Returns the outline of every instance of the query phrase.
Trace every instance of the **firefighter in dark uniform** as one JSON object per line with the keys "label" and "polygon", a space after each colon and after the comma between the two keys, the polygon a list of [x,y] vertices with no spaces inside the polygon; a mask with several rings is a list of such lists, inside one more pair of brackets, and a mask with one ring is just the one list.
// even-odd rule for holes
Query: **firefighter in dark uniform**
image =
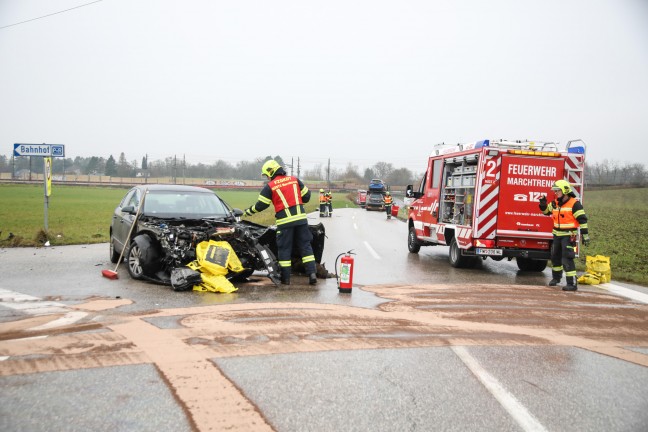
{"label": "firefighter in dark uniform", "polygon": [[312,234],[308,226],[307,216],[303,204],[310,200],[311,192],[298,178],[287,175],[284,169],[274,160],[269,160],[262,166],[262,175],[269,177],[269,182],[263,187],[255,204],[245,210],[245,215],[251,215],[262,211],[274,204],[277,229],[276,238],[278,253],[278,261],[281,271],[281,282],[286,285],[290,285],[292,251],[294,243],[299,251],[307,274],[309,278],[309,284],[313,285],[317,283],[315,259],[311,245]]}
{"label": "firefighter in dark uniform", "polygon": [[393,203],[393,199],[389,191],[387,191],[383,197],[383,203],[385,207],[386,213],[388,218],[391,218],[392,207]]}
{"label": "firefighter in dark uniform", "polygon": [[574,262],[576,241],[579,227],[580,227],[582,245],[587,246],[590,240],[588,232],[587,217],[580,201],[576,199],[576,196],[570,184],[565,180],[557,180],[551,188],[555,195],[555,199],[548,203],[545,195],[539,199],[539,208],[544,214],[552,216],[554,226],[553,231],[553,242],[551,250],[552,272],[552,279],[548,286],[557,286],[561,281],[563,270],[566,276],[566,285],[561,289],[567,291],[577,291],[576,267]]}
{"label": "firefighter in dark uniform", "polygon": [[320,189],[319,194],[319,205],[320,217],[325,217],[325,212],[327,204],[326,203],[326,195],[324,189]]}
{"label": "firefighter in dark uniform", "polygon": [[333,208],[332,203],[332,194],[329,190],[325,195],[327,208],[328,208],[328,216],[331,217],[332,217]]}

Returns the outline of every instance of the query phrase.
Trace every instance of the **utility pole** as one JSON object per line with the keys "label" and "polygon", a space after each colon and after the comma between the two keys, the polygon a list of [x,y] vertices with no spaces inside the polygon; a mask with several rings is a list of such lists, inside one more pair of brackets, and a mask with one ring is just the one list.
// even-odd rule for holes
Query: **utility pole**
{"label": "utility pole", "polygon": [[328,190],[330,191],[331,189],[330,172],[330,158],[328,159],[327,170],[327,174],[326,178]]}
{"label": "utility pole", "polygon": [[298,178],[302,177],[300,175],[300,159],[298,156],[297,163],[297,176]]}
{"label": "utility pole", "polygon": [[173,175],[172,174],[173,184],[176,184],[177,178],[177,155],[174,155],[173,170],[172,169]]}

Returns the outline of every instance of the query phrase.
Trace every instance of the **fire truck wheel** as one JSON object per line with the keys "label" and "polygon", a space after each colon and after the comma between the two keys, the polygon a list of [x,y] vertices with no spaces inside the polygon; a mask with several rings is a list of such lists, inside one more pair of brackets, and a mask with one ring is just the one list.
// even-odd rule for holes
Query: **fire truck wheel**
{"label": "fire truck wheel", "polygon": [[478,260],[474,257],[463,256],[457,242],[454,236],[450,244],[449,253],[449,261],[451,266],[457,268],[465,268],[474,266]]}
{"label": "fire truck wheel", "polygon": [[516,260],[518,267],[521,271],[527,271],[540,272],[544,271],[547,265],[547,260],[534,260],[529,258],[517,257]]}
{"label": "fire truck wheel", "polygon": [[408,235],[408,249],[410,253],[418,253],[421,247],[421,245],[418,241],[414,227],[410,227]]}

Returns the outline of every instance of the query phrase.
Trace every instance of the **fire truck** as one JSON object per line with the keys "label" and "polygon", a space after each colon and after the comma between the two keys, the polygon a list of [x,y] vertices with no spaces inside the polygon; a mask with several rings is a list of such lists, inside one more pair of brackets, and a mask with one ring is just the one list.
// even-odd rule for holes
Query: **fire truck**
{"label": "fire truck", "polygon": [[538,206],[538,199],[544,195],[553,198],[550,189],[556,180],[563,179],[569,181],[578,197],[582,200],[586,143],[579,139],[570,141],[563,146],[553,142],[527,141],[485,140],[464,144],[435,146],[428,161],[427,170],[417,189],[407,185],[406,202],[409,206],[408,217],[408,250],[417,254],[422,246],[449,245],[449,263],[456,268],[472,267],[481,259],[491,258],[497,261],[515,258],[520,270],[541,272],[546,268],[551,248],[553,223],[551,217],[542,214]]}

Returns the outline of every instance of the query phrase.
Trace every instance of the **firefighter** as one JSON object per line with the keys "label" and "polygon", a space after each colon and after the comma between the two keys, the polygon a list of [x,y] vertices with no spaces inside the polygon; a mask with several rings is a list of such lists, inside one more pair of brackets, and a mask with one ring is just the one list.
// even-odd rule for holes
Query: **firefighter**
{"label": "firefighter", "polygon": [[333,208],[332,205],[332,194],[329,190],[325,195],[326,195],[326,204],[328,211],[328,216],[331,217],[332,217]]}
{"label": "firefighter", "polygon": [[291,263],[293,244],[299,252],[311,285],[317,284],[315,259],[311,244],[312,238],[303,204],[310,200],[311,194],[309,190],[298,178],[288,175],[278,162],[274,160],[268,160],[262,167],[262,175],[268,177],[269,181],[262,189],[255,204],[244,211],[245,215],[251,215],[263,211],[272,204],[274,205],[277,229],[276,238],[278,253],[278,261],[281,272],[281,282],[285,285],[290,285],[291,269]]}
{"label": "firefighter", "polygon": [[547,196],[542,196],[539,201],[539,207],[543,214],[552,216],[554,225],[553,234],[553,241],[551,250],[552,276],[549,286],[556,286],[560,283],[564,269],[567,284],[561,290],[568,291],[577,291],[576,271],[574,262],[578,231],[578,227],[580,227],[582,245],[587,246],[590,240],[588,232],[587,217],[580,201],[576,199],[576,196],[570,184],[565,180],[557,180],[551,189],[555,194],[555,200],[547,202]]}
{"label": "firefighter", "polygon": [[324,189],[320,189],[319,194],[319,203],[320,217],[325,217],[325,213],[327,206],[327,202],[326,195]]}
{"label": "firefighter", "polygon": [[393,198],[388,190],[383,197],[383,202],[386,212],[388,220],[389,219],[391,218],[391,214],[393,202]]}

